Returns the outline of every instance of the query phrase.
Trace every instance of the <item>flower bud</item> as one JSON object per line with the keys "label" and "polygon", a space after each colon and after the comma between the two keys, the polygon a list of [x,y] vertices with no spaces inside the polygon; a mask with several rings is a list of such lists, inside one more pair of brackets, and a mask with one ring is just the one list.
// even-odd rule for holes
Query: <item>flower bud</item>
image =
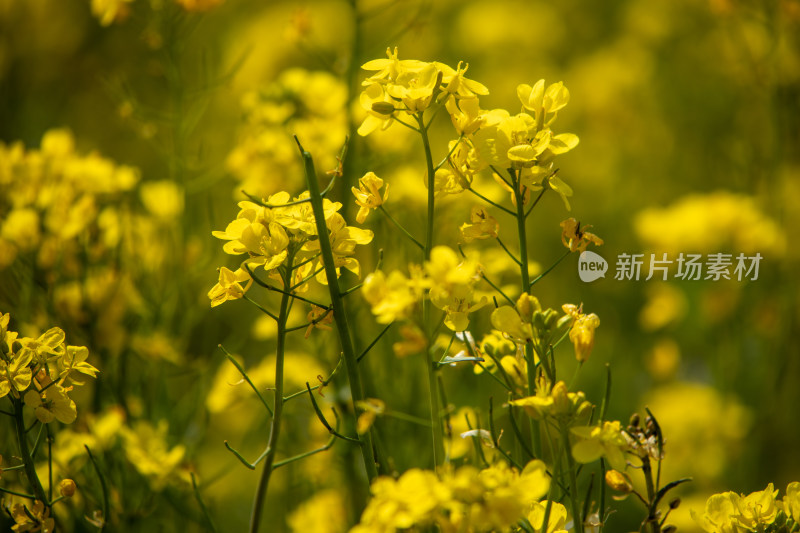
{"label": "flower bud", "polygon": [[569,399],[567,385],[562,381],[558,381],[553,387],[551,394],[554,402],[554,407],[553,412],[557,415],[566,414],[570,413],[571,403]]}
{"label": "flower bud", "polygon": [[556,324],[557,328],[561,328],[566,326],[574,320],[573,316],[568,315],[564,315],[559,318],[557,323]]}
{"label": "flower bud", "polygon": [[62,480],[59,484],[59,491],[61,495],[67,498],[71,498],[75,494],[76,488],[76,483],[71,479],[67,478]]}
{"label": "flower bud", "polygon": [[516,306],[517,310],[523,322],[531,323],[534,312],[537,312],[541,310],[540,304],[537,298],[525,292],[517,299]]}
{"label": "flower bud", "polygon": [[379,101],[381,102],[374,102],[371,107],[372,111],[384,115],[391,115],[395,110],[394,105],[390,102]]}
{"label": "flower bud", "polygon": [[676,533],[678,530],[676,526],[674,525],[668,525],[662,529],[662,533]]}
{"label": "flower bud", "polygon": [[613,469],[607,471],[605,475],[605,483],[612,489],[624,493],[629,493],[634,489],[625,475],[618,471]]}
{"label": "flower bud", "polygon": [[669,508],[674,510],[678,508],[679,507],[681,503],[681,499],[680,498],[676,498],[672,500],[671,500],[669,504]]}
{"label": "flower bud", "polygon": [[558,312],[551,308],[548,308],[544,313],[544,318],[547,329],[551,329],[558,324],[559,319]]}
{"label": "flower bud", "polygon": [[537,331],[542,332],[546,331],[546,324],[544,316],[542,313],[537,311],[533,315],[533,324]]}

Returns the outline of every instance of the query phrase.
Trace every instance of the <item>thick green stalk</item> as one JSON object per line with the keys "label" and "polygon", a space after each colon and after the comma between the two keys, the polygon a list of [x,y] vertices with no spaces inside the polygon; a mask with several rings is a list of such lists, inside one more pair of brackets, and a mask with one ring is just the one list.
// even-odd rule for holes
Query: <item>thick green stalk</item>
{"label": "thick green stalk", "polygon": [[[434,467],[438,465],[440,461],[444,456],[444,436],[440,416],[441,411],[438,388],[433,361],[426,350],[423,357],[428,383],[433,445],[433,457]],[[427,175],[427,217],[426,236],[424,250],[424,259],[429,261],[433,244],[434,229],[435,195],[434,182],[435,171],[429,139],[422,111],[415,116],[418,123],[426,159]],[[431,304],[429,299],[423,299],[422,305],[423,319],[423,327],[427,330],[431,325]],[[432,331],[426,331],[428,337],[432,342]]]}
{"label": "thick green stalk", "polygon": [[23,403],[22,399],[11,399],[14,407],[14,415],[16,432],[18,440],[20,455],[23,461],[25,471],[37,500],[41,501],[45,506],[49,506],[49,501],[39,479],[35,469],[35,464],[28,445],[25,428],[23,414]]}
{"label": "thick green stalk", "polygon": [[[249,531],[253,533],[258,532],[262,516],[264,504],[276,454],[284,401],[284,388],[283,383],[286,328],[290,298],[289,294],[283,293],[281,297],[280,309],[277,324],[277,337],[275,375],[274,404],[266,455],[264,461],[264,467],[258,485],[254,499]],[[288,286],[291,279],[290,274],[284,274],[284,286]]]}
{"label": "thick green stalk", "polygon": [[[304,168],[319,239],[320,249],[331,299],[331,304],[345,362],[345,366],[350,384],[353,407],[353,413],[357,412],[356,405],[365,398],[358,366],[357,355],[354,349],[349,327],[347,314],[339,285],[334,259],[327,226],[325,221],[323,203],[311,154],[301,148],[304,164]],[[371,434],[370,430],[359,437],[363,459],[368,477],[370,481],[377,477],[377,470]]]}

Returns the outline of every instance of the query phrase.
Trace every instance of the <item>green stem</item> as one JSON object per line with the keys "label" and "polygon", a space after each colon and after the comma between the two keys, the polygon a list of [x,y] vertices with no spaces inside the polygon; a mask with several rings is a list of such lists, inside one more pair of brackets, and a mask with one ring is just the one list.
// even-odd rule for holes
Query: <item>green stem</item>
{"label": "green stem", "polygon": [[[530,275],[528,267],[528,255],[525,208],[524,203],[524,192],[515,172],[509,169],[516,207],[516,215],[519,245],[519,259],[518,263],[520,268],[522,292],[528,292],[530,284]],[[525,358],[528,370],[528,395],[535,395],[535,382],[536,376],[532,341],[528,341],[525,346]],[[536,457],[541,457],[542,448],[540,427],[537,422],[530,419],[532,443]]]}
{"label": "green stem", "polygon": [[[4,493],[7,494],[13,495],[32,500],[36,500],[36,497],[33,495],[23,493],[0,487],[0,494]],[[3,469],[6,470],[8,469]]]}
{"label": "green stem", "polygon": [[386,410],[382,415],[387,416],[426,427],[430,427],[430,421],[428,420],[404,413],[396,411],[390,411]]}
{"label": "green stem", "polygon": [[561,454],[557,454],[554,459],[555,463],[550,487],[541,530],[541,533],[547,533],[548,529],[549,520],[552,508],[552,504],[555,499],[555,494],[556,488],[559,484],[560,477],[562,474],[562,463]]}
{"label": "green stem", "polygon": [[379,205],[379,209],[387,218],[391,222],[407,237],[417,246],[421,249],[424,249],[424,245],[411,235],[395,218],[390,215],[383,205]]}
{"label": "green stem", "polygon": [[202,513],[206,523],[206,527],[213,533],[217,533],[217,529],[203,500],[198,486],[196,480],[194,473],[192,471],[191,476],[191,480],[194,494]]}
{"label": "green stem", "polygon": [[36,472],[35,464],[28,445],[24,423],[23,412],[23,403],[21,399],[11,399],[14,407],[15,421],[15,425],[21,458],[25,467],[25,471],[29,481],[33,489],[34,496],[47,507],[49,507],[48,499]]}
{"label": "green stem", "polygon": [[600,482],[598,487],[599,491],[599,515],[600,522],[599,531],[602,532],[605,522],[605,512],[606,489],[605,476],[606,472],[605,461],[602,457],[600,460]]}
{"label": "green stem", "polygon": [[656,491],[652,477],[652,469],[649,457],[646,456],[642,458],[642,470],[645,481],[649,505],[648,506],[648,515],[647,520],[650,524],[651,533],[661,533],[661,528],[656,515],[656,504],[657,506]]}
{"label": "green stem", "polygon": [[427,129],[424,125],[424,121],[422,113],[415,115],[420,128],[420,133],[425,154],[427,175],[427,221],[425,246],[424,248],[425,260],[429,259],[433,244],[435,204],[435,196],[434,179],[435,173],[433,159]]}
{"label": "green stem", "polygon": [[105,477],[89,447],[84,445],[90,460],[101,484],[103,502],[102,513],[102,524],[100,527],[100,533],[104,531],[109,519],[108,515],[110,507],[109,506],[109,488]]}
{"label": "green stem", "polygon": [[514,212],[507,208],[491,200],[482,194],[477,192],[474,188],[471,187],[466,189],[467,190],[479,198],[502,211],[512,216],[517,216]]}
{"label": "green stem", "polygon": [[571,253],[568,249],[558,260],[545,271],[530,282],[528,286],[528,290],[536,283],[547,275],[551,271],[565,258]]}
{"label": "green stem", "polygon": [[[444,431],[441,423],[439,394],[434,365],[430,353],[426,351],[422,356],[428,380],[431,426],[432,426],[433,462],[435,468],[444,457]],[[424,259],[429,261],[433,245],[434,231],[435,198],[434,181],[435,172],[432,154],[427,129],[424,122],[423,113],[419,113],[415,116],[417,120],[425,154],[427,174],[427,217],[426,236],[424,250]],[[423,323],[427,329],[431,321],[431,303],[429,299],[423,299],[422,307]],[[432,341],[432,334],[428,331],[428,338]]]}
{"label": "green stem", "polygon": [[[264,502],[273,468],[282,417],[284,388],[283,384],[285,345],[289,303],[291,295],[282,293],[277,325],[277,338],[275,372],[274,404],[264,467],[257,488],[252,508],[249,533],[258,533],[264,507]],[[290,282],[290,274],[286,273],[283,277],[284,286],[288,286]]]}
{"label": "green stem", "polygon": [[517,265],[522,266],[522,264],[520,260],[510,251],[498,236],[496,239],[498,243],[501,247],[506,253]]}
{"label": "green stem", "polygon": [[569,438],[567,426],[564,422],[559,423],[561,433],[563,448],[567,461],[567,466],[569,473],[569,480],[570,486],[569,493],[573,518],[575,533],[583,533],[583,519],[581,515],[581,508],[578,496],[578,492],[576,470],[575,462],[572,456],[569,444]]}
{"label": "green stem", "polygon": [[517,180],[515,172],[511,171],[512,183],[514,187],[514,194],[517,211],[516,215],[518,231],[520,253],[519,260],[523,292],[527,292],[530,285],[530,276],[528,268],[527,234],[526,235],[524,196],[521,183]]}
{"label": "green stem", "polygon": [[[357,358],[350,333],[348,318],[336,272],[334,259],[328,231],[325,221],[323,205],[313,161],[311,154],[305,151],[295,137],[303,158],[306,182],[307,182],[319,240],[320,248],[334,315],[334,320],[340,341],[351,391],[353,414],[357,413],[356,404],[365,399]],[[377,469],[372,440],[371,431],[367,431],[359,439],[362,456],[369,481],[377,477]]]}

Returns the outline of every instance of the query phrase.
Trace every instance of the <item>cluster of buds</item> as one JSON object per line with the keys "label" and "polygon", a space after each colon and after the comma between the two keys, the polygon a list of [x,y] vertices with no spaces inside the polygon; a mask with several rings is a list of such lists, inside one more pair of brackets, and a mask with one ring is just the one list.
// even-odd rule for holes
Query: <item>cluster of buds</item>
{"label": "cluster of buds", "polygon": [[643,459],[648,457],[653,460],[660,461],[664,456],[664,441],[660,427],[653,416],[649,415],[645,418],[644,427],[642,427],[639,415],[635,412],[629,420],[629,424],[625,432],[631,451]]}

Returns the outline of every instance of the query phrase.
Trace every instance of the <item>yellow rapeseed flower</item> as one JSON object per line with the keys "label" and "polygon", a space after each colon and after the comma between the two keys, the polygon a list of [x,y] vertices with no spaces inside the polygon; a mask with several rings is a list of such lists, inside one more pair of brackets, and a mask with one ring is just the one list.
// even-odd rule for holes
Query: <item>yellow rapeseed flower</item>
{"label": "yellow rapeseed flower", "polygon": [[[208,296],[211,301],[211,308],[215,307],[229,300],[233,300],[242,298],[252,284],[253,280],[248,272],[242,268],[232,271],[224,266],[219,269],[219,282],[208,292]],[[242,282],[247,282],[244,287],[240,286]]]}
{"label": "yellow rapeseed flower", "polygon": [[601,426],[576,426],[571,428],[571,432],[579,439],[572,446],[572,454],[576,461],[583,463],[590,463],[602,457],[606,458],[613,469],[620,471],[625,471],[627,465],[625,457],[625,452],[629,446],[621,427],[619,421],[604,421]]}
{"label": "yellow rapeseed flower", "polygon": [[53,518],[49,516],[51,510],[40,501],[36,499],[29,510],[21,503],[16,503],[10,507],[11,516],[14,520],[15,524],[11,529],[15,532],[46,533],[51,533],[55,532],[55,522]]}
{"label": "yellow rapeseed flower", "polygon": [[373,172],[369,172],[359,179],[359,188],[353,187],[352,192],[356,199],[356,203],[360,208],[356,216],[357,223],[364,223],[371,210],[376,209],[387,200],[389,184],[387,184],[381,196],[380,189],[384,186],[384,181]]}
{"label": "yellow rapeseed flower", "polygon": [[596,314],[592,313],[587,315],[582,312],[582,306],[577,306],[573,304],[564,304],[562,307],[565,313],[573,318],[573,322],[570,330],[569,337],[574,346],[576,358],[579,362],[585,362],[589,357],[594,345],[594,331],[600,324],[600,319]]}
{"label": "yellow rapeseed flower", "polygon": [[549,502],[545,500],[540,502],[533,502],[532,508],[527,517],[535,531],[540,531],[543,533],[567,533],[566,524],[568,514],[565,506],[557,502],[550,502],[551,507],[547,527],[543,528],[546,509]]}
{"label": "yellow rapeseed flower", "polygon": [[584,252],[589,244],[593,244],[597,246],[603,245],[603,240],[592,233],[585,231],[592,226],[588,225],[581,227],[580,222],[571,217],[561,222],[560,225],[562,229],[562,243],[572,252],[579,251]]}
{"label": "yellow rapeseed flower", "polygon": [[44,424],[57,420],[62,423],[67,424],[74,422],[77,417],[77,410],[75,402],[67,395],[67,390],[59,385],[55,384],[49,387],[42,393],[32,389],[27,391],[24,397],[25,405],[34,409],[37,419]]}
{"label": "yellow rapeseed flower", "polygon": [[462,242],[469,243],[475,240],[483,240],[498,237],[499,223],[493,216],[491,216],[486,208],[482,206],[473,206],[470,215],[470,221],[461,225],[459,229]]}
{"label": "yellow rapeseed flower", "polygon": [[479,263],[470,259],[460,261],[455,251],[445,246],[437,246],[431,251],[430,260],[426,262],[425,269],[431,279],[430,299],[432,304],[446,313],[444,324],[453,331],[464,331],[469,325],[468,314],[488,304],[488,299],[484,296],[476,302],[474,298],[474,285],[478,282]]}
{"label": "yellow rapeseed flower", "polygon": [[147,478],[152,489],[157,492],[165,488],[168,483],[180,480],[185,480],[189,476],[180,467],[186,452],[185,446],[180,445],[170,448],[166,441],[168,426],[167,421],[161,420],[156,427],[145,421],[139,421],[132,427],[124,426],[121,431],[124,443],[125,454],[128,460],[140,474]]}

